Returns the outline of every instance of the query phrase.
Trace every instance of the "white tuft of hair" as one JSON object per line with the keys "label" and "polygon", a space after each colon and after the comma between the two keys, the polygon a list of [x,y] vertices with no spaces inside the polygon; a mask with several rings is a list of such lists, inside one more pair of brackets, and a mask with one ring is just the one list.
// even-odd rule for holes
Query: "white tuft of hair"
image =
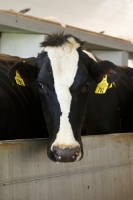
{"label": "white tuft of hair", "polygon": [[97,62],[97,61],[93,54],[85,50],[81,50],[85,53],[91,58],[95,61]]}

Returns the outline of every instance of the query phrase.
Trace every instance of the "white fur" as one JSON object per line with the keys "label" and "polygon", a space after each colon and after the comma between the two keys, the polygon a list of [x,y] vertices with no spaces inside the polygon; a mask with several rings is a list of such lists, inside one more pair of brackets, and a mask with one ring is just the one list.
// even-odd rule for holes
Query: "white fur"
{"label": "white fur", "polygon": [[97,62],[96,58],[93,56],[93,54],[85,50],[81,50],[85,53],[91,58],[95,61]]}
{"label": "white fur", "polygon": [[71,94],[69,90],[70,87],[73,83],[78,67],[78,63],[79,57],[78,53],[76,49],[80,46],[80,44],[76,42],[74,38],[70,37],[68,39],[70,43],[63,44],[62,46],[56,47],[51,47],[49,46],[45,48],[46,53],[47,52],[50,59],[51,64],[53,72],[54,82],[55,89],[60,106],[62,114],[60,118],[60,123],[59,132],[58,132],[55,140],[51,147],[51,150],[53,150],[53,145],[58,146],[61,148],[69,148],[80,147],[80,144],[75,140],[70,122],[68,117],[70,112],[71,102],[72,98]]}

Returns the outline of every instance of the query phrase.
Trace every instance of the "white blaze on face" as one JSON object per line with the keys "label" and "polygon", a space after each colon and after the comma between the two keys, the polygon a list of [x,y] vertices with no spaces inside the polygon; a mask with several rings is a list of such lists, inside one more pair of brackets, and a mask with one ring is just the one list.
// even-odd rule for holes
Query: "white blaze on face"
{"label": "white blaze on face", "polygon": [[76,42],[74,38],[71,37],[67,40],[71,43],[66,43],[61,46],[57,47],[51,47],[49,46],[45,48],[45,50],[48,54],[51,64],[53,73],[55,90],[57,95],[57,98],[59,102],[62,114],[60,118],[60,123],[59,132],[58,132],[55,140],[51,147],[51,151],[52,150],[54,145],[59,147],[62,148],[71,148],[80,146],[80,144],[75,140],[70,122],[69,121],[69,116],[72,98],[71,94],[69,90],[70,86],[73,84],[74,80],[78,67],[78,63],[79,57],[78,53],[76,49],[80,46],[80,44]]}
{"label": "white blaze on face", "polygon": [[91,58],[95,61],[97,62],[96,58],[93,56],[93,54],[85,50],[81,50],[85,53]]}

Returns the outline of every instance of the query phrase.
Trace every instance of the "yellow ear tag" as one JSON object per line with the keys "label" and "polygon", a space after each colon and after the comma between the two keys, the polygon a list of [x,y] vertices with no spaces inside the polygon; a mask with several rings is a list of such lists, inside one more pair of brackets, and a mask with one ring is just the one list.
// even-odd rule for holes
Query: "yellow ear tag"
{"label": "yellow ear tag", "polygon": [[105,75],[105,76],[102,80],[97,86],[96,91],[95,89],[95,93],[99,94],[103,94],[106,93],[107,88],[108,90],[108,85],[109,85],[107,81],[107,75]]}
{"label": "yellow ear tag", "polygon": [[16,73],[15,79],[17,84],[23,86],[25,86],[25,84],[23,80],[17,70]]}
{"label": "yellow ear tag", "polygon": [[107,89],[109,89],[113,87],[112,83],[110,84],[109,84]]}

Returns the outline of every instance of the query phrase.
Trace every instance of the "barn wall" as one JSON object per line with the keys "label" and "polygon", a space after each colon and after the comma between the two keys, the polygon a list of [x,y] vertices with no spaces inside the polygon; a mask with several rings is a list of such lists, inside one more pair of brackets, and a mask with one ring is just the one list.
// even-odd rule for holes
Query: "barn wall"
{"label": "barn wall", "polygon": [[128,59],[128,66],[132,68],[133,68],[133,60],[132,59]]}
{"label": "barn wall", "polygon": [[7,33],[2,33],[1,38],[1,48],[0,52],[5,54],[14,55],[12,56],[28,57],[37,56],[37,53],[41,52],[42,49],[44,49],[40,47],[40,42],[44,41],[44,35],[30,34],[25,34]]}
{"label": "barn wall", "polygon": [[133,52],[131,53],[132,52],[129,53],[128,66],[133,68]]}
{"label": "barn wall", "polygon": [[[40,47],[40,43],[43,41],[44,41],[45,36],[44,35],[34,34],[13,33],[3,33],[1,34],[0,43],[0,53],[8,54],[10,55],[24,57],[28,57],[37,56],[37,53],[41,52],[43,48]],[[111,61],[118,65],[122,66],[126,65],[126,66],[130,64],[131,66],[131,62],[128,62],[128,52],[120,51],[113,51],[93,50],[92,52],[98,57],[101,59],[106,60],[106,59]]]}
{"label": "barn wall", "polygon": [[96,51],[92,51],[97,57],[103,60],[104,60],[106,59],[111,61],[117,65],[124,66],[128,66],[128,56],[129,58],[128,52],[120,51],[100,51],[94,50]]}
{"label": "barn wall", "polygon": [[2,34],[0,32],[0,54],[1,52],[1,36]]}

